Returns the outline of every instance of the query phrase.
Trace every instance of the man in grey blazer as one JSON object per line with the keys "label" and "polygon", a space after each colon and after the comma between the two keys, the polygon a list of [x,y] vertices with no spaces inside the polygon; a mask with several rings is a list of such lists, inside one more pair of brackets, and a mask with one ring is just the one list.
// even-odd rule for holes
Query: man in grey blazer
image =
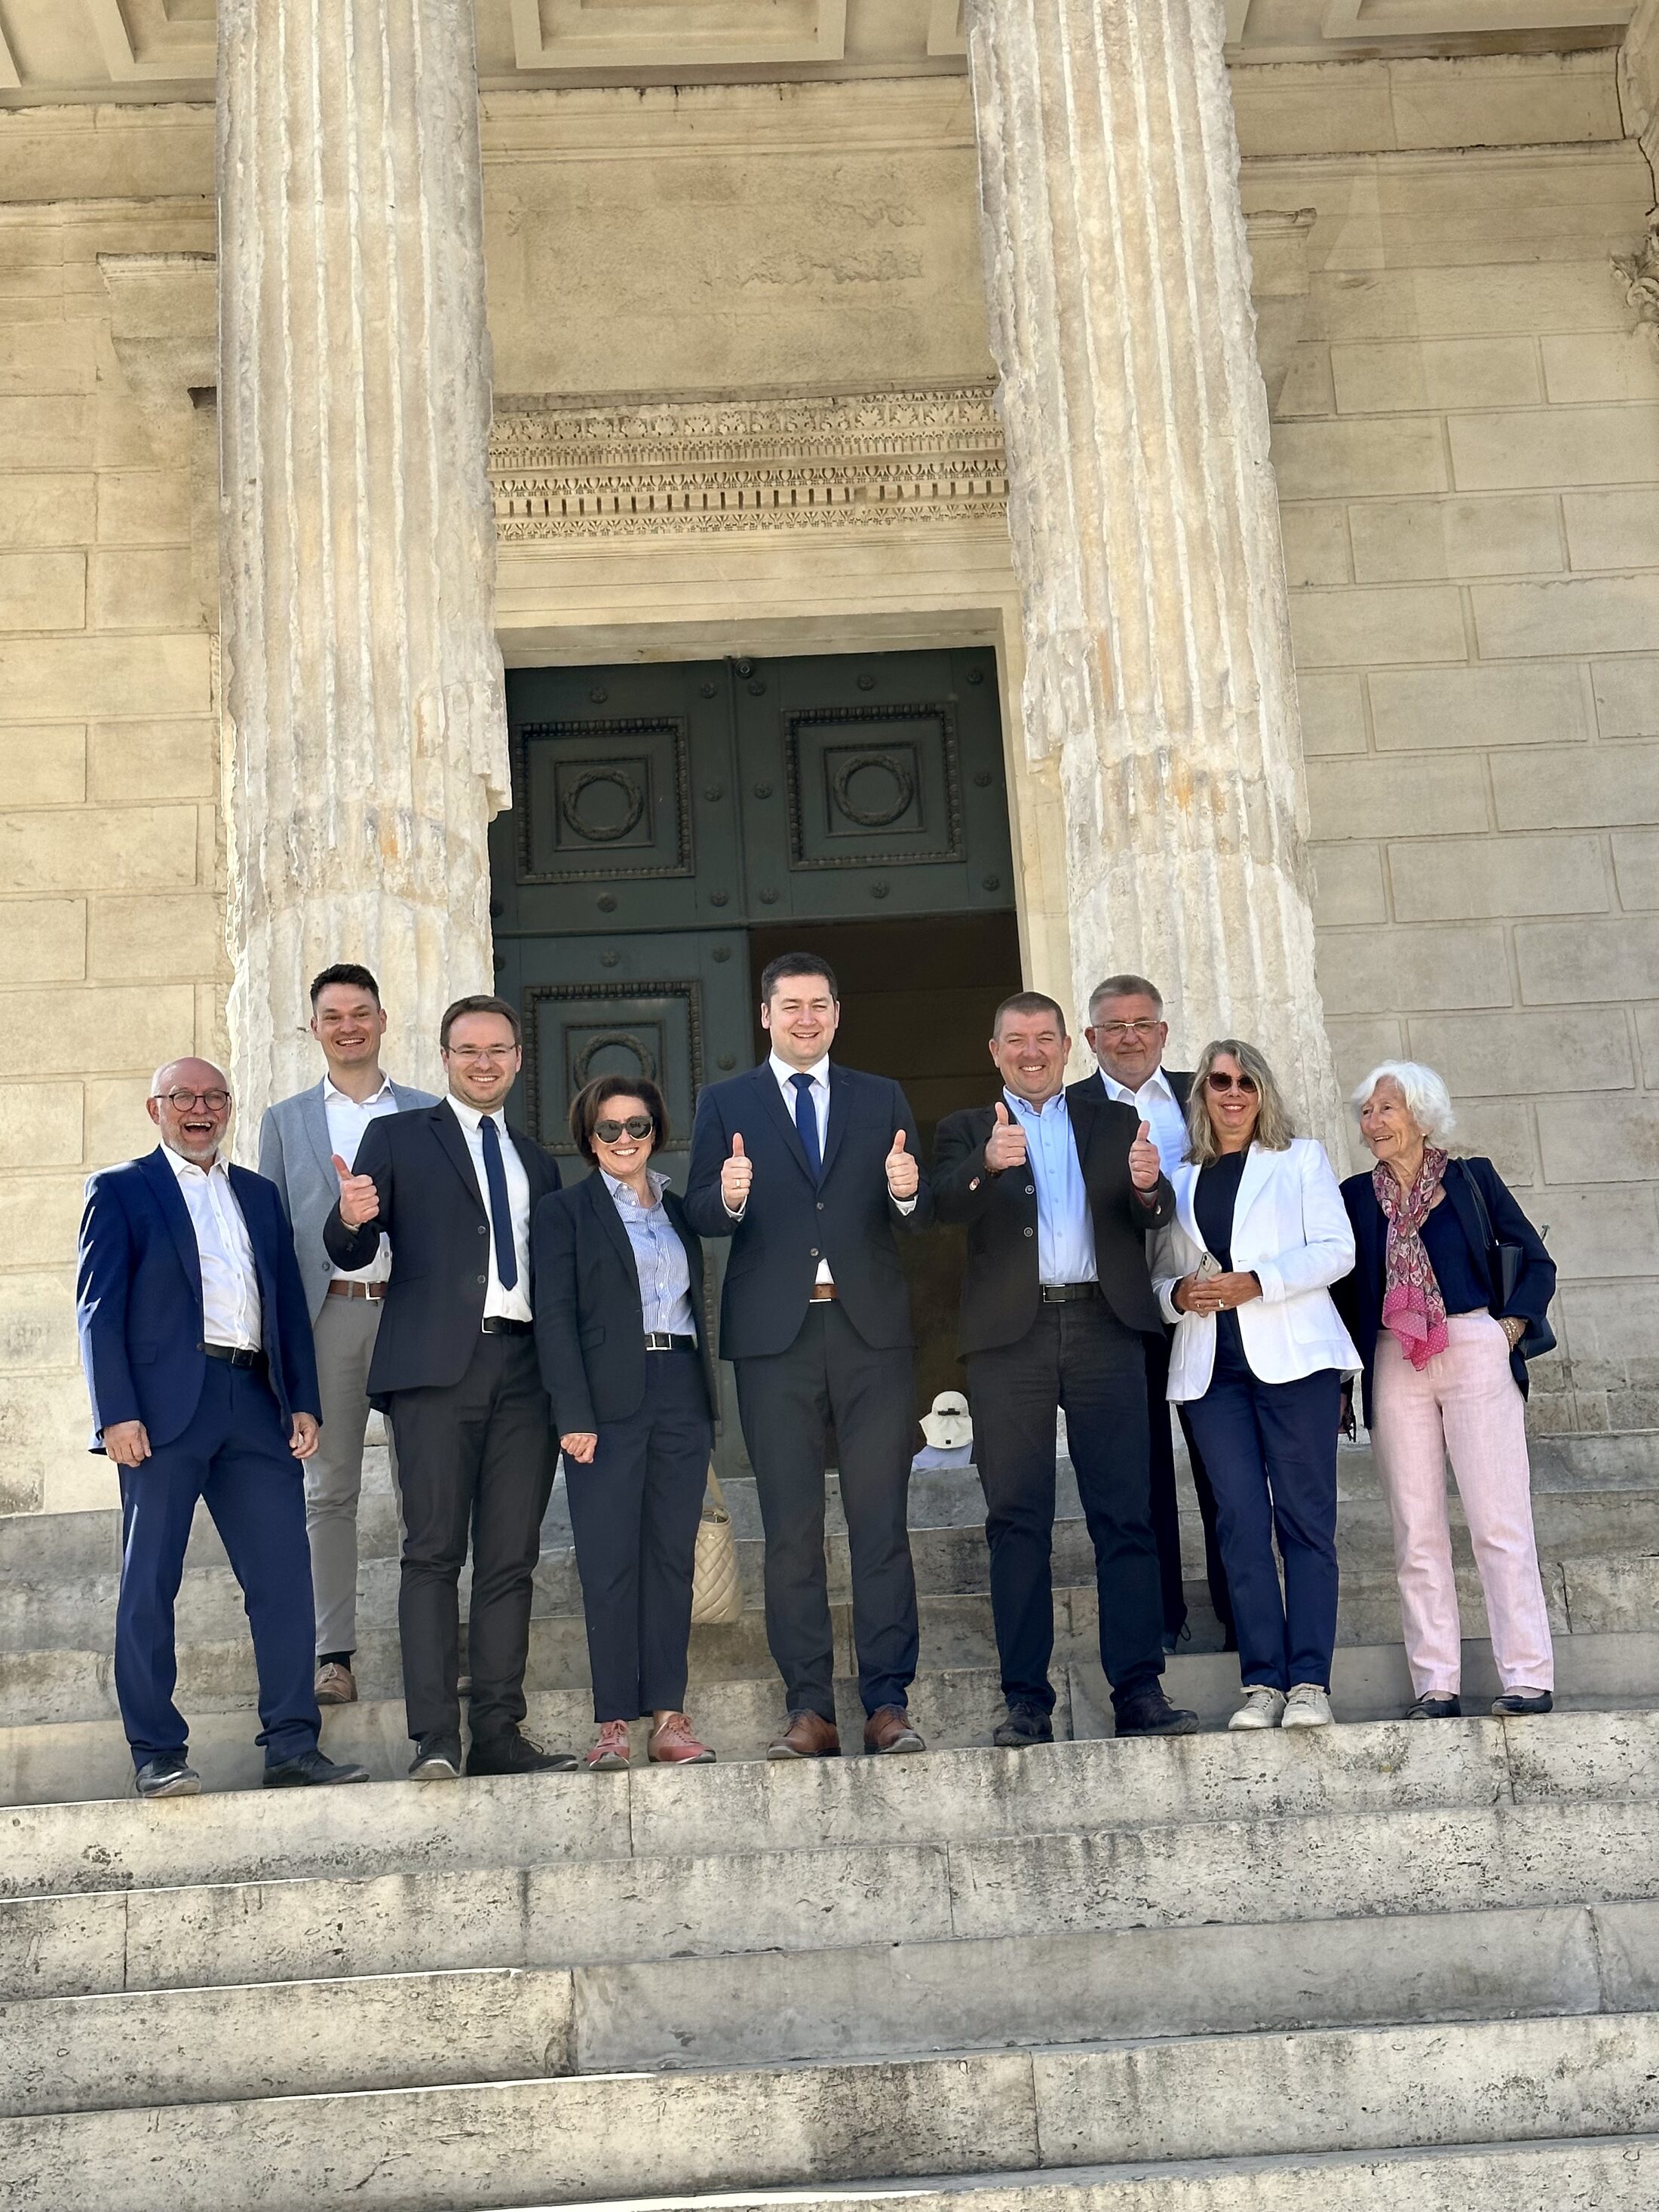
{"label": "man in grey blazer", "polygon": [[342,963],[324,969],[311,984],[312,1027],[328,1066],[322,1082],[268,1108],[260,1127],[258,1170],[277,1185],[289,1221],[310,1310],[322,1405],[322,1440],[306,1468],[307,1516],[316,1609],[318,1702],[334,1705],[355,1701],[356,1598],[358,1560],[357,1516],[368,1405],[367,1380],[380,1322],[391,1256],[385,1237],[372,1263],[352,1272],[337,1267],[325,1249],[322,1224],[340,1195],[339,1164],[352,1167],[363,1131],[374,1118],[438,1103],[434,1093],[393,1084],[380,1068],[380,1055],[386,1020],[374,976],[363,966]]}

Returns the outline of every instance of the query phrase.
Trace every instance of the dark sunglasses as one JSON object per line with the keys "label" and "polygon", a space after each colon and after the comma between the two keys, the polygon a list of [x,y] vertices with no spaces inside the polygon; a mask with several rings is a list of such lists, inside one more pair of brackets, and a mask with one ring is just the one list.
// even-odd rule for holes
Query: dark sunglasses
{"label": "dark sunglasses", "polygon": [[624,1134],[638,1142],[653,1133],[654,1121],[650,1115],[629,1116],[625,1121],[614,1119],[601,1119],[593,1125],[593,1136],[606,1145],[615,1145]]}
{"label": "dark sunglasses", "polygon": [[1206,1079],[1208,1087],[1212,1091],[1224,1094],[1237,1091],[1248,1095],[1255,1095],[1258,1087],[1255,1079],[1248,1074],[1243,1074],[1236,1078],[1225,1073],[1211,1071]]}

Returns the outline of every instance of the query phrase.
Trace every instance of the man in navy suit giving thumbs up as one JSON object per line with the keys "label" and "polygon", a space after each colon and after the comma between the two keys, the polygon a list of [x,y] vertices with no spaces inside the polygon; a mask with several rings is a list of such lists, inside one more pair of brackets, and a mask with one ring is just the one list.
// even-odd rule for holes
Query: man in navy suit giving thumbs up
{"label": "man in navy suit giving thumbs up", "polygon": [[829,1059],[841,1009],[834,973],[816,955],[793,954],[771,962],[762,976],[762,1019],[773,1047],[763,1066],[704,1090],[698,1101],[688,1176],[685,1212],[701,1236],[733,1237],[723,1294],[720,1352],[735,1364],[740,1418],[764,1520],[767,1634],[785,1686],[788,1721],[769,1755],[778,1758],[833,1756],[840,1750],[833,1692],[833,1645],[823,1552],[825,1445],[833,1422],[851,1558],[854,1628],[869,1752],[901,1753],[925,1747],[908,1717],[908,1693],[918,1659],[918,1614],[906,1516],[913,1421],[913,1340],[908,1295],[893,1233],[931,1220],[932,1196],[914,1152],[915,1124],[901,1088],[889,1079],[848,1071]]}

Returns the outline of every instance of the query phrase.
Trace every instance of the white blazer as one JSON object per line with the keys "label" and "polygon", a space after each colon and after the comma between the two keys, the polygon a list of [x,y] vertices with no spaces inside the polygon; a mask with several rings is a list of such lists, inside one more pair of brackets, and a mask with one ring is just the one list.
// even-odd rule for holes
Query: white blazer
{"label": "white blazer", "polygon": [[[1252,1144],[1240,1179],[1231,1242],[1232,1268],[1257,1274],[1262,1294],[1236,1310],[1243,1349],[1253,1373],[1265,1383],[1287,1382],[1328,1367],[1356,1374],[1363,1364],[1327,1288],[1349,1273],[1355,1263],[1354,1239],[1336,1176],[1321,1144],[1301,1137],[1280,1152]],[[1215,1356],[1215,1316],[1177,1311],[1170,1298],[1176,1282],[1194,1270],[1206,1249],[1193,1210],[1199,1168],[1183,1163],[1171,1175],[1177,1217],[1154,1235],[1152,1272],[1160,1306],[1176,1328],[1170,1363],[1168,1397],[1179,1403],[1201,1397],[1210,1386]]]}

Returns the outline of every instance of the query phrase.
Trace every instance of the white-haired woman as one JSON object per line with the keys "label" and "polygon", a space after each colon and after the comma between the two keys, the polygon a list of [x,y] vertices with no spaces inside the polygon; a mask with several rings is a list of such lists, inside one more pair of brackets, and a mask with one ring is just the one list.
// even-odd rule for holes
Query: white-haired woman
{"label": "white-haired woman", "polygon": [[1184,1407],[1215,1492],[1220,1547],[1235,1615],[1243,1698],[1231,1728],[1328,1725],[1331,1664],[1337,1626],[1336,1455],[1342,1382],[1360,1363],[1327,1287],[1352,1269],[1354,1243],[1334,1170],[1318,1142],[1297,1136],[1269,1066],[1252,1045],[1226,1038],[1206,1046],[1191,1082],[1186,1160],[1173,1173],[1177,1219],[1157,1235],[1153,1273],[1160,1303],[1177,1328],[1170,1354],[1169,1397]]}
{"label": "white-haired woman", "polygon": [[[1468,1523],[1502,1692],[1492,1711],[1507,1715],[1547,1711],[1553,1704],[1553,1648],[1534,1536],[1524,1413],[1528,1369],[1518,1346],[1529,1325],[1543,1322],[1555,1285],[1555,1268],[1540,1238],[1488,1158],[1448,1156],[1455,1120],[1447,1086],[1431,1067],[1390,1060],[1374,1068],[1352,1095],[1362,1137],[1376,1165],[1341,1185],[1358,1254],[1354,1273],[1337,1293],[1364,1359],[1364,1411],[1392,1520],[1406,1648],[1416,1698],[1409,1717],[1456,1717],[1461,1712],[1461,1632],[1449,1535],[1444,1464],[1449,1457]],[[1506,1297],[1498,1245],[1516,1247],[1519,1261]]]}

